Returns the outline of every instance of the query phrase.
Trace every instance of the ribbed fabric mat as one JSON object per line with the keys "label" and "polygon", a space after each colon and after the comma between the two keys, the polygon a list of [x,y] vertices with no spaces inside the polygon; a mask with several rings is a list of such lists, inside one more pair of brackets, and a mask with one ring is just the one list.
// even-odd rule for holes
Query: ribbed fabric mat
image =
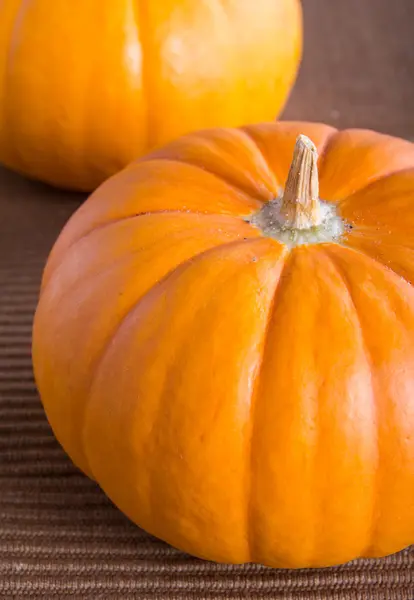
{"label": "ribbed fabric mat", "polygon": [[[282,599],[287,600],[414,600],[414,548],[383,560],[362,560],[333,569],[293,571],[270,570],[256,565],[236,567],[207,563],[189,557],[152,538],[133,525],[109,502],[101,491],[74,467],[55,441],[44,415],[33,381],[31,366],[31,325],[43,266],[48,253],[63,224],[84,198],[36,184],[0,169],[0,597],[7,599],[96,599],[138,598],[144,600]],[[371,126],[392,134],[414,138],[414,45],[412,39],[414,16],[414,0],[397,0],[391,4],[385,0],[305,0],[307,31],[305,61],[298,84],[285,113],[286,118],[324,120],[338,126]]]}

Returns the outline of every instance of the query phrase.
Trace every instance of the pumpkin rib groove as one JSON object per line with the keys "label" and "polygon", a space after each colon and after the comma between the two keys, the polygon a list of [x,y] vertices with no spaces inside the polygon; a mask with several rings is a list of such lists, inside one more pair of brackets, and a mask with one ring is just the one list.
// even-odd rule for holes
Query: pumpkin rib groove
{"label": "pumpkin rib groove", "polygon": [[341,130],[336,129],[329,134],[328,134],[326,138],[322,147],[318,149],[318,169],[321,180],[323,176],[324,165],[331,146],[334,142]]}
{"label": "pumpkin rib groove", "polygon": [[[152,211],[154,212],[139,213],[118,218],[114,220],[109,220],[89,229],[77,238],[73,239],[69,245],[64,248],[64,255],[61,261],[54,265],[52,271],[47,273],[47,278],[43,277],[44,281],[42,281],[42,291],[53,276],[55,272],[59,268],[66,257],[66,254],[72,250],[77,244],[91,236],[93,233],[98,232],[111,226],[126,221],[131,220],[135,218],[152,214],[157,214],[169,212],[182,212],[180,211]],[[46,267],[48,272],[48,268]]]}
{"label": "pumpkin rib groove", "polygon": [[259,154],[262,158],[265,165],[268,170],[274,175],[273,170],[263,150],[260,146],[256,139],[251,134],[251,133],[248,128],[248,126],[244,126],[239,128],[239,130],[245,137],[245,138],[249,140],[249,143],[253,145]]}
{"label": "pumpkin rib groove", "polygon": [[[99,278],[105,278],[120,266],[129,256],[123,256],[113,262],[105,269],[94,274],[88,274],[80,279],[75,286],[70,287],[70,293],[77,291],[86,284],[88,286],[93,285]],[[85,450],[84,438],[81,431],[80,439],[81,453],[86,465],[86,469],[77,463],[75,465],[88,475],[91,479],[95,481],[95,478],[92,472]],[[51,284],[54,277],[63,264],[61,262],[52,272],[44,287],[42,287],[41,294],[46,290],[48,285]],[[81,416],[81,421],[83,420],[86,413],[86,407],[84,404]],[[100,356],[99,355],[95,364],[95,369],[100,360]],[[107,338],[107,343],[110,343],[111,337],[111,333]],[[91,396],[87,392],[84,397],[87,399]],[[91,386],[94,379],[94,375],[91,376]],[[103,352],[106,347],[106,342],[103,347]],[[93,370],[93,374],[97,371]]]}
{"label": "pumpkin rib groove", "polygon": [[[255,238],[250,238],[246,240],[236,240],[223,244],[218,244],[204,250],[179,263],[162,276],[163,277],[142,294],[139,298],[132,302],[113,331],[106,334],[101,351],[95,360],[92,369],[94,373],[101,359],[105,353],[105,349],[110,343],[118,328],[137,304],[144,298],[146,294],[154,289],[159,284],[160,284],[178,269],[187,263],[211,251],[228,246],[248,243],[252,241],[262,241],[264,238],[259,237]],[[98,280],[96,279],[107,278],[109,274],[119,267],[129,256],[121,256],[118,260],[110,264],[107,269],[99,271],[94,275],[87,275],[80,280],[77,285],[70,288],[71,292],[79,292],[79,288],[86,285],[88,287]],[[81,432],[79,437],[81,441],[79,445],[81,449],[81,453],[85,461],[90,473],[90,468],[86,453],[84,450],[83,436]],[[85,406],[81,413],[80,422],[84,421],[84,416],[86,413]],[[89,398],[90,393],[86,392],[84,397]],[[93,384],[93,376],[91,379],[91,388]]]}
{"label": "pumpkin rib groove", "polygon": [[[166,210],[149,211],[128,215],[100,223],[85,232],[77,238],[73,239],[69,245],[65,247],[64,252],[65,254],[75,247],[75,245],[79,243],[93,234],[111,226],[119,224],[119,223],[137,218],[153,215],[172,214],[193,214],[208,218],[213,216],[233,218],[240,221],[240,217],[235,215],[216,213],[210,213],[198,211],[180,210]],[[52,276],[55,270],[60,266],[61,262],[59,262],[53,268],[50,274],[48,274],[48,279]]]}
{"label": "pumpkin rib groove", "polygon": [[[395,288],[397,297],[401,299],[405,297],[404,288],[408,287],[407,298],[412,298],[412,291],[413,287],[408,281],[401,277],[389,268],[365,253],[348,247],[344,247],[345,253],[354,253],[375,264],[377,269],[384,272],[384,276],[387,280]],[[382,549],[380,549],[380,554],[378,554],[380,546],[381,535],[377,532],[380,530],[379,519],[377,519],[371,538],[371,544],[365,548],[365,557],[382,556]],[[376,502],[380,503],[384,497],[387,498],[387,491],[383,483],[381,486],[381,478],[376,488],[377,492],[376,497]],[[392,405],[393,399],[392,397],[385,400],[387,402],[381,412],[383,415],[381,422],[386,423],[387,410],[388,406]],[[401,322],[401,317],[393,310],[393,319],[398,322]],[[386,463],[387,452],[379,452],[379,463],[382,455],[384,458],[383,463]],[[410,312],[414,311],[410,302]],[[387,505],[383,505],[382,510],[384,511]],[[383,383],[387,383],[386,378]],[[380,474],[384,471],[380,469]],[[401,545],[399,549],[404,548]],[[378,390],[382,389],[378,386]],[[380,396],[380,392],[377,397]]]}
{"label": "pumpkin rib groove", "polygon": [[[389,270],[402,279],[409,285],[412,286],[413,284],[405,275],[397,271],[396,265],[391,266],[385,262],[379,257],[371,255],[368,249],[364,249],[360,248],[357,249],[350,245],[346,246],[343,247],[353,248],[351,249],[356,250],[363,255],[373,260],[379,264],[385,269]],[[414,253],[414,249],[408,246],[395,244],[389,244],[390,247],[400,248],[401,249],[408,250],[412,253]]]}
{"label": "pumpkin rib groove", "polygon": [[400,278],[408,285],[412,288],[412,283],[402,275],[396,271],[396,270],[375,257],[371,256],[368,252],[360,248],[356,248],[350,244],[342,243],[335,245],[341,246],[356,253],[368,258],[374,262],[386,271],[387,271]]}
{"label": "pumpkin rib groove", "polygon": [[239,128],[239,131],[243,133],[257,149],[259,153],[263,158],[263,159],[266,164],[266,165],[271,172],[273,171],[271,167],[263,150],[258,142],[251,133],[249,129],[250,125],[244,125]]}
{"label": "pumpkin rib groove", "polygon": [[404,168],[393,171],[383,174],[377,178],[369,180],[364,186],[355,191],[350,195],[343,198],[335,202],[339,209],[346,203],[353,201],[354,197],[367,192],[372,187],[380,183],[384,180],[406,173],[410,174],[411,172],[414,176],[414,167],[404,167]]}
{"label": "pumpkin rib groove", "polygon": [[[363,224],[359,223],[353,226],[352,232],[347,232],[346,240],[338,242],[345,247],[350,246],[349,239],[359,238],[371,240],[378,236],[382,243],[385,239],[387,244],[395,247],[406,248],[410,248],[414,247],[414,240],[409,238],[409,234],[402,234],[401,237],[404,242],[395,242],[391,236],[397,232],[385,230],[381,231],[379,227],[371,224]],[[399,236],[400,232],[398,232]]]}
{"label": "pumpkin rib groove", "polygon": [[175,213],[180,214],[190,213],[202,216],[208,216],[212,215],[221,216],[220,213],[206,213],[199,211],[192,211],[175,209],[171,210],[165,209],[167,210],[161,210],[140,212],[109,220],[96,225],[87,231],[78,238],[74,240],[72,244],[66,248],[67,252],[72,246],[96,232],[122,222],[138,218],[152,215],[171,214]]}
{"label": "pumpkin rib groove", "polygon": [[263,204],[269,200],[261,198],[259,194],[254,195],[250,189],[234,182],[230,178],[226,178],[206,167],[202,167],[195,162],[188,159],[181,159],[175,156],[170,157],[168,156],[157,156],[151,157],[151,155],[147,158],[139,159],[138,164],[149,163],[153,161],[163,161],[171,163],[179,163],[193,168],[204,173],[207,173],[216,179],[228,186],[237,193],[249,196],[249,198],[259,202]]}
{"label": "pumpkin rib groove", "polygon": [[238,130],[248,142],[257,152],[261,159],[261,161],[265,168],[272,176],[275,180],[279,189],[284,183],[279,182],[265,154],[262,149],[254,138],[250,133],[248,129],[243,127],[238,129]]}
{"label": "pumpkin rib groove", "polygon": [[[255,197],[250,190],[245,191],[238,185],[209,169],[205,167],[200,166],[185,159],[173,156],[157,156],[157,150],[129,164],[122,172],[115,175],[114,177],[119,178],[122,173],[126,172],[136,174],[134,170],[148,164],[153,166],[154,163],[161,163],[159,166],[166,163],[170,165],[186,166],[192,169],[197,173],[202,173],[211,177],[213,181],[218,182],[223,186],[227,187],[244,201],[256,202],[255,211],[268,201]],[[248,208],[253,209],[249,204]]]}
{"label": "pumpkin rib groove", "polygon": [[142,92],[145,106],[146,122],[146,140],[143,146],[147,148],[151,147],[153,132],[155,125],[151,116],[151,84],[150,70],[148,67],[148,46],[147,42],[148,38],[146,31],[148,23],[145,7],[142,0],[132,0],[132,10],[134,17],[134,23],[137,36],[137,41],[140,47],[141,53],[141,68]]}
{"label": "pumpkin rib groove", "polygon": [[261,148],[259,143],[254,137],[249,130],[247,126],[239,128],[243,133],[255,146],[262,157],[263,161],[267,168],[274,178],[278,188],[277,193],[277,197],[282,194],[285,182],[280,182],[269,162],[263,149]]}
{"label": "pumpkin rib groove", "polygon": [[[223,244],[218,245],[203,251],[182,262],[177,265],[167,273],[129,307],[116,325],[114,330],[110,332],[102,346],[102,349],[95,363],[87,397],[92,398],[92,391],[100,369],[100,366],[103,362],[111,344],[115,343],[116,338],[124,323],[148,293],[153,293],[158,286],[163,285],[166,281],[180,270],[184,270],[191,262],[220,249],[253,243],[259,241],[263,241],[263,238],[258,237],[253,239],[243,240],[238,240]],[[88,456],[86,441],[86,428],[88,404],[87,402],[83,409],[83,414],[81,419],[82,425],[80,432],[80,436],[82,452],[88,467],[90,462]],[[93,480],[95,478],[91,470]]]}
{"label": "pumpkin rib groove", "polygon": [[254,479],[252,475],[255,471],[254,460],[254,452],[255,440],[257,436],[257,430],[255,417],[257,405],[257,399],[260,389],[262,370],[265,359],[268,338],[272,320],[276,309],[278,298],[283,283],[286,279],[288,270],[292,256],[292,252],[285,246],[285,252],[278,261],[282,263],[279,277],[275,285],[272,301],[269,308],[266,325],[263,336],[262,355],[256,372],[255,381],[253,385],[250,406],[251,433],[250,434],[247,470],[248,474],[247,513],[247,541],[250,563],[255,561],[255,553],[253,539],[252,527],[253,515],[253,501]]}
{"label": "pumpkin rib groove", "polygon": [[375,473],[375,483],[374,504],[372,511],[370,533],[370,538],[361,549],[360,556],[365,556],[374,536],[374,533],[377,527],[377,516],[376,505],[378,504],[379,488],[379,466],[381,463],[381,446],[378,434],[378,427],[379,411],[376,399],[375,390],[377,386],[374,377],[374,366],[370,350],[367,342],[365,333],[351,289],[351,286],[346,273],[342,266],[338,264],[336,258],[330,253],[327,247],[321,249],[333,266],[335,270],[343,282],[348,296],[352,304],[360,336],[365,357],[369,366],[370,378],[370,387],[373,392],[372,396],[375,409],[376,443],[376,453],[377,461]]}
{"label": "pumpkin rib groove", "polygon": [[[170,363],[166,369],[164,379],[164,383],[158,401],[158,407],[152,422],[152,428],[156,431],[161,429],[160,425],[163,423],[163,413],[167,404],[170,393],[168,384],[177,371],[177,361],[178,365],[181,349],[186,346],[186,341],[191,338],[192,332],[192,327],[190,327],[176,340],[177,348],[175,357]],[[225,287],[232,288],[232,284],[234,280],[244,268],[246,265],[237,265],[225,280],[220,280],[218,288]],[[157,505],[157,500],[156,487],[153,483],[156,479],[154,471],[150,480],[149,488],[150,506],[153,507]],[[218,403],[216,408],[209,421],[205,423],[205,432],[201,435],[208,435],[208,432],[214,423],[221,410]],[[247,537],[247,550],[250,557],[250,550],[249,541]],[[197,310],[193,317],[193,323],[197,321]],[[207,556],[199,555],[199,558],[206,560]],[[202,311],[202,306],[197,309]],[[214,290],[218,289],[215,286]]]}
{"label": "pumpkin rib groove", "polygon": [[[176,212],[182,212],[180,211],[169,211],[161,212],[157,213],[144,213],[109,222],[91,230],[87,235],[83,236],[66,248],[62,261],[56,264],[48,275],[47,280],[42,287],[42,291],[46,288],[48,284],[54,276],[57,270],[59,270],[66,259],[69,252],[75,248],[76,244],[88,238],[92,233],[101,231],[103,229],[108,225],[114,225],[134,219],[136,217],[140,217],[161,214],[172,214]],[[104,272],[106,273],[112,270],[114,266],[119,266],[124,260],[126,256],[121,256],[112,262]],[[130,257],[135,255],[143,250],[143,248],[139,248],[127,254]],[[196,228],[188,226],[188,228],[184,228],[180,231],[183,233],[189,233]],[[183,240],[182,239],[175,240],[179,243]],[[96,273],[96,275],[100,275],[104,273],[101,271],[100,273]],[[195,214],[200,214],[200,216],[205,216],[201,213],[192,213]],[[217,216],[215,215],[206,215],[207,217],[212,216]],[[219,247],[221,244],[217,245],[212,247]],[[256,239],[253,237],[248,239]],[[147,246],[147,249],[152,246]],[[84,279],[82,278],[79,283]]]}

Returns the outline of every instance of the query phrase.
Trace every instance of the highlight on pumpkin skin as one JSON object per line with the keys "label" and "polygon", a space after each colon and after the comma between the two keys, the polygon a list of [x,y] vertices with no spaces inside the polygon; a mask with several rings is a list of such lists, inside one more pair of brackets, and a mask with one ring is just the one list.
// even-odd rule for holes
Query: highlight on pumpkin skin
{"label": "highlight on pumpkin skin", "polygon": [[[136,158],[189,132],[215,127],[234,127],[249,123],[272,121],[282,110],[297,73],[302,52],[302,10],[300,0],[258,0],[254,2],[227,0],[154,0],[146,2],[135,0],[90,0],[78,3],[48,0],[29,2],[7,0],[0,3],[0,162],[31,177],[61,187],[83,191],[91,191]],[[247,95],[255,98],[255,102],[246,102]],[[64,49],[56,40],[64,40]]]}
{"label": "highlight on pumpkin skin", "polygon": [[316,146],[307,136],[300,134],[297,138],[290,168],[282,197],[273,200],[264,205],[248,222],[260,229],[264,235],[286,244],[290,247],[301,245],[337,241],[345,231],[345,224],[338,214],[335,205],[322,201],[319,197],[319,182],[317,162],[318,156]]}

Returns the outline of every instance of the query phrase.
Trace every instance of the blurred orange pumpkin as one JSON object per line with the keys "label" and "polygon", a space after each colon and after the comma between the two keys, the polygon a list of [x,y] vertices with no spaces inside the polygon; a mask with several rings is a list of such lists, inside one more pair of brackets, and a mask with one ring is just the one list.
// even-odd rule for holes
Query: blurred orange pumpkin
{"label": "blurred orange pumpkin", "polygon": [[[69,221],[53,250],[46,268],[34,326],[33,355],[36,379],[48,417],[58,439],[76,464],[102,487],[115,504],[140,526],[181,549],[207,559],[229,562],[255,561],[280,567],[335,565],[359,556],[382,556],[414,543],[414,144],[364,130],[337,131],[325,125],[304,123],[273,123],[237,129],[218,129],[189,135],[132,164],[100,187]],[[298,139],[289,176],[289,166],[298,133],[311,137]],[[320,191],[318,195],[317,151],[319,155]]]}
{"label": "blurred orange pumpkin", "polygon": [[222,125],[233,126],[274,119],[282,109],[295,77],[301,53],[302,33],[300,0],[83,0],[75,3],[71,0],[3,0],[0,4],[0,162],[31,177],[62,187],[89,191],[141,154],[192,130]]}

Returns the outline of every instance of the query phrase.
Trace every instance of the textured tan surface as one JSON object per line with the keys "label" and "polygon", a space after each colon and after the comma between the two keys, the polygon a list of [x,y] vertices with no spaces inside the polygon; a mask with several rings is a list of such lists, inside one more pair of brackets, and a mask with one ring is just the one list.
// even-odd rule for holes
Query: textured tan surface
{"label": "textured tan surface", "polygon": [[[253,565],[234,567],[210,564],[190,558],[151,538],[127,521],[109,502],[100,490],[73,467],[56,442],[45,419],[32,379],[30,352],[31,323],[42,268],[47,254],[61,227],[83,198],[63,193],[29,182],[0,169],[0,598],[15,598],[129,598],[174,600],[264,598],[291,600],[414,600],[414,549],[381,561],[361,561],[330,570],[292,572],[271,570]],[[298,84],[285,113],[286,118],[324,120],[338,126],[367,126],[398,135],[414,138],[414,45],[413,40],[414,0],[305,0],[307,26],[306,57]]]}

